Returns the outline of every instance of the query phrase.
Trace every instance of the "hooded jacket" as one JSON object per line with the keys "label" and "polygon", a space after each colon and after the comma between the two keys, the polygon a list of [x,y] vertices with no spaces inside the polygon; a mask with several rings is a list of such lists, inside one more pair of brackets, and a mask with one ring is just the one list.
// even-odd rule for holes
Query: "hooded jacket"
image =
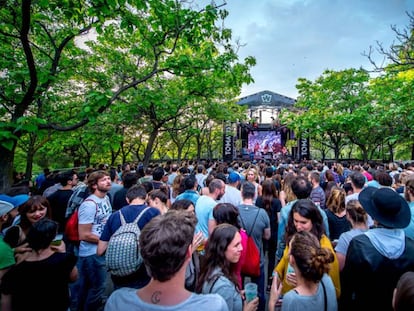
{"label": "hooded jacket", "polygon": [[401,275],[407,271],[414,271],[414,241],[406,237],[401,229],[392,229],[379,228],[370,230],[364,234],[359,235],[353,238],[348,249],[344,268],[341,273],[341,288],[342,292],[339,306],[341,310],[377,310],[392,311],[392,299],[393,291]]}

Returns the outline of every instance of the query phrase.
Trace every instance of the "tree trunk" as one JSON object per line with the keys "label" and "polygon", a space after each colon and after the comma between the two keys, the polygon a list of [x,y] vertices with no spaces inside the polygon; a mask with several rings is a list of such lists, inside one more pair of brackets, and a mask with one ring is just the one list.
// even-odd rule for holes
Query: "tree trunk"
{"label": "tree trunk", "polygon": [[181,162],[182,156],[183,146],[178,146],[177,144],[177,161],[180,162]]}
{"label": "tree trunk", "polygon": [[85,158],[85,165],[86,167],[90,167],[90,164],[91,156],[88,152],[87,155]]}
{"label": "tree trunk", "polygon": [[414,143],[412,144],[411,153],[411,160],[414,160]]}
{"label": "tree trunk", "polygon": [[359,145],[360,148],[362,152],[363,160],[364,163],[368,161],[368,151],[366,147],[362,145]]}
{"label": "tree trunk", "polygon": [[394,148],[393,144],[388,144],[389,148],[389,157],[388,162],[394,162]]}
{"label": "tree trunk", "polygon": [[0,155],[1,153],[0,162],[0,192],[3,193],[7,190],[9,189],[12,184],[13,175],[14,161],[14,157],[16,145],[16,143],[14,143],[12,150],[9,150],[0,145]]}
{"label": "tree trunk", "polygon": [[335,161],[338,162],[339,160],[340,149],[338,145],[335,145],[334,149],[334,153]]}
{"label": "tree trunk", "polygon": [[145,150],[143,163],[144,167],[147,167],[152,157],[152,152],[155,141],[158,135],[158,128],[156,129],[154,129],[150,134],[147,145]]}
{"label": "tree trunk", "polygon": [[201,158],[201,150],[202,146],[200,145],[202,145],[200,137],[200,133],[199,136],[198,134],[196,138],[197,146],[197,160],[199,161]]}
{"label": "tree trunk", "polygon": [[27,153],[26,164],[25,175],[26,179],[31,179],[33,166],[33,161],[35,153],[34,149],[32,145],[30,145]]}

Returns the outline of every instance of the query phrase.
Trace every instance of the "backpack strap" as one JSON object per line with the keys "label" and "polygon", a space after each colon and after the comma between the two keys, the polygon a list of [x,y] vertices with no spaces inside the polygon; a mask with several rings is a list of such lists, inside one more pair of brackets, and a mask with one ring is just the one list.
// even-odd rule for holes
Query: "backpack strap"
{"label": "backpack strap", "polygon": [[120,209],[119,213],[120,217],[121,225],[122,226],[126,224],[126,221]]}
{"label": "backpack strap", "polygon": [[[96,207],[95,218],[98,211],[98,206],[97,202],[96,202],[92,199],[86,199],[82,202],[90,201],[94,202]],[[76,207],[79,208],[79,207],[80,206]]]}
{"label": "backpack strap", "polygon": [[248,236],[251,236],[251,234],[254,228],[258,215],[260,211],[260,208],[258,208],[257,215],[256,213],[255,219],[251,228],[249,232],[247,232],[247,229],[245,225],[242,217],[240,213],[240,218],[242,222],[242,224],[244,228],[245,229]]}
{"label": "backpack strap", "polygon": [[213,282],[208,292],[208,293],[212,293],[213,288],[220,277],[224,275],[222,274],[217,274],[215,277]]}
{"label": "backpack strap", "polygon": [[320,281],[321,283],[323,288],[324,298],[324,311],[327,311],[327,295],[325,286],[322,280]]}
{"label": "backpack strap", "polygon": [[136,223],[137,224],[140,219],[147,210],[151,208],[152,207],[147,206],[149,207],[147,207],[143,210],[141,212],[136,218],[133,222],[134,223]]}
{"label": "backpack strap", "polygon": [[[150,208],[149,206],[147,207],[139,213],[139,214],[132,223],[134,223],[138,224],[138,222],[143,214]],[[127,223],[121,210],[119,210],[120,219],[121,223],[121,225],[125,225]]]}

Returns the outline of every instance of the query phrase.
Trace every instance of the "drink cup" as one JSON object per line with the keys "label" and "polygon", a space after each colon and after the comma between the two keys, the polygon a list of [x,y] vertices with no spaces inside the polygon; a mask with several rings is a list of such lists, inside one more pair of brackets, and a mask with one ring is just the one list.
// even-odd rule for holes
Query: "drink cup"
{"label": "drink cup", "polygon": [[257,284],[253,283],[246,283],[244,288],[245,292],[246,301],[249,302],[256,298],[257,296]]}
{"label": "drink cup", "polygon": [[296,286],[296,284],[291,280],[289,279],[293,278],[297,278],[295,276],[295,271],[293,267],[289,264],[288,265],[286,277],[286,282],[292,286]]}
{"label": "drink cup", "polygon": [[288,263],[287,274],[290,274],[295,273],[294,268],[289,264]]}
{"label": "drink cup", "polygon": [[63,237],[63,235],[61,234],[57,234],[51,243],[51,245],[58,246],[61,244]]}

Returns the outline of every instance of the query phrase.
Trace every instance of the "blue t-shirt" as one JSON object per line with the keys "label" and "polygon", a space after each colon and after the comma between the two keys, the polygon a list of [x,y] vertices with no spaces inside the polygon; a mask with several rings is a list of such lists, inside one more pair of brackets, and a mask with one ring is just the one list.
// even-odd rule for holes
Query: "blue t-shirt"
{"label": "blue t-shirt", "polygon": [[[304,310],[311,311],[319,311],[324,310],[325,301],[324,296],[326,292],[326,296],[327,306],[326,311],[338,311],[335,288],[331,279],[329,275],[324,274],[320,283],[319,283],[317,291],[315,295],[307,296],[299,295],[295,290],[291,290],[284,295],[282,305],[282,311],[300,311]],[[325,293],[321,283],[322,281],[325,287]]]}
{"label": "blue t-shirt", "polygon": [[[109,241],[111,237],[121,225],[121,222],[119,213],[121,210],[123,215],[127,223],[133,222],[136,218],[148,205],[142,204],[144,205],[128,205],[117,211],[112,214],[107,221],[99,240],[105,241]],[[150,207],[141,217],[138,223],[139,228],[142,230],[145,225],[153,218],[161,214],[157,208]]]}
{"label": "blue t-shirt", "polygon": [[200,196],[195,190],[187,190],[177,196],[176,198],[177,202],[179,200],[187,199],[185,200],[190,200],[193,204],[195,206]]}
{"label": "blue t-shirt", "polygon": [[241,311],[243,308],[243,302],[241,296],[234,283],[224,276],[220,268],[217,268],[210,274],[217,277],[213,278],[212,281],[203,283],[202,292],[204,294],[216,293],[223,297],[227,304],[229,311]]}
{"label": "blue t-shirt", "polygon": [[104,311],[133,310],[160,311],[191,311],[195,310],[200,311],[228,311],[227,304],[221,296],[217,294],[197,294],[193,293],[185,300],[178,304],[173,306],[169,306],[153,304],[142,301],[138,295],[136,289],[126,288],[124,287],[113,292],[107,301]]}

